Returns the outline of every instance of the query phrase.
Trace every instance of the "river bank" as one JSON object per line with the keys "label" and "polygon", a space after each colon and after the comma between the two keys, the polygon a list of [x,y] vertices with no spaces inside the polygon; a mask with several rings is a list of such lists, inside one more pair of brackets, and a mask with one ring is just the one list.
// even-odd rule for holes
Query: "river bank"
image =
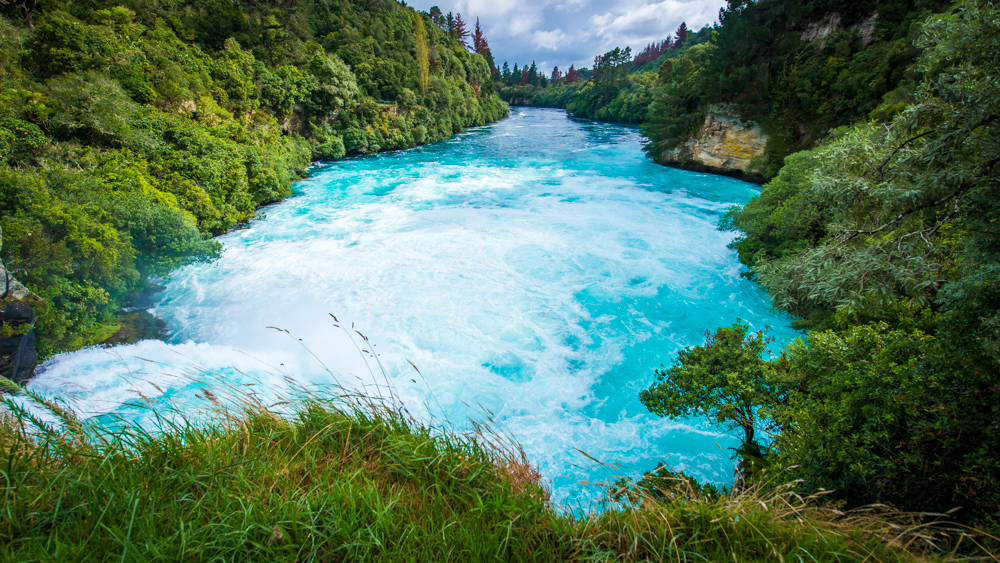
{"label": "river bank", "polygon": [[[28,387],[46,397],[71,396],[81,413],[97,417],[129,416],[136,389],[152,401],[197,401],[198,387],[183,376],[193,368],[282,393],[286,376],[315,385],[337,384],[379,396],[393,391],[423,420],[450,420],[460,425],[489,411],[513,433],[552,484],[557,501],[591,503],[597,491],[578,482],[603,482],[605,470],[575,453],[575,447],[637,475],[664,458],[708,482],[730,483],[734,464],[726,450],[733,438],[702,420],[668,421],[649,415],[636,396],[652,378],[652,368],[672,360],[678,349],[700,342],[706,329],[743,317],[758,326],[772,325],[782,342],[795,335],[784,318],[772,314],[756,286],[740,277],[734,254],[725,247],[733,235],[716,230],[716,222],[728,206],[752,198],[756,187],[736,180],[663,168],[644,158],[636,129],[571,119],[562,111],[526,108],[495,124],[474,129],[443,142],[406,151],[348,158],[318,166],[296,188],[296,196],[267,209],[267,217],[219,238],[223,251],[216,261],[175,270],[154,311],[171,328],[168,340],[56,357]],[[373,350],[351,330],[352,323],[376,348],[387,379],[369,356],[361,357],[349,335],[365,350]]]}

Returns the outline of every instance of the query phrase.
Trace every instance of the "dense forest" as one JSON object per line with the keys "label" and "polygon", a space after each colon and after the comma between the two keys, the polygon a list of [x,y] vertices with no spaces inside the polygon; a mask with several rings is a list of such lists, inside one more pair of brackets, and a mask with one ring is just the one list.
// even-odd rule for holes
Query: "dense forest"
{"label": "dense forest", "polygon": [[709,332],[705,344],[683,351],[673,365],[656,370],[656,382],[640,396],[651,412],[665,416],[709,415],[741,432],[741,471],[744,479],[800,479],[803,492],[824,489],[850,506],[884,502],[906,510],[948,512],[960,520],[997,529],[1000,522],[1000,201],[1000,10],[989,1],[965,0],[950,6],[881,2],[867,47],[859,29],[844,29],[821,44],[810,44],[790,30],[789,21],[818,20],[835,8],[847,22],[858,22],[875,13],[876,4],[787,2],[734,2],[723,13],[710,42],[692,47],[660,64],[645,129],[652,153],[688,135],[709,102],[734,103],[744,118],[760,121],[774,136],[764,166],[774,166],[773,178],[750,204],[729,210],[720,227],[738,233],[732,245],[751,278],[769,292],[775,306],[796,316],[809,335],[772,354],[767,329],[742,323]]}
{"label": "dense forest", "polygon": [[213,259],[220,247],[209,238],[259,216],[261,206],[284,198],[312,161],[409,147],[442,139],[469,127],[505,117],[508,107],[495,95],[490,62],[465,45],[465,37],[444,21],[391,0],[296,0],[276,4],[229,0],[160,2],[126,0],[44,1],[0,1],[0,225],[3,233],[2,258],[11,273],[44,300],[36,326],[41,355],[101,342],[121,329],[123,319],[115,312],[150,279],[191,261]]}

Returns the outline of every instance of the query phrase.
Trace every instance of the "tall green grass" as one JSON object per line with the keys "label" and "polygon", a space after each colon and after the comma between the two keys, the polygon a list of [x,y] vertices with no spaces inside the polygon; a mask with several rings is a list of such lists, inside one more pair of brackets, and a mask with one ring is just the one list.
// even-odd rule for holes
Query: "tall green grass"
{"label": "tall green grass", "polygon": [[[4,419],[0,427],[0,561],[459,561],[723,561],[852,562],[942,560],[949,557],[934,552],[933,537],[917,525],[866,513],[844,514],[782,489],[746,489],[731,494],[711,495],[671,486],[666,494],[648,495],[635,488],[624,503],[610,503],[606,510],[579,516],[552,507],[538,474],[518,447],[482,425],[463,435],[416,423],[404,410],[366,399],[305,397],[280,414],[248,398],[235,410],[221,407],[204,423],[163,416],[155,432],[131,424],[97,427],[8,383]],[[58,422],[53,424],[39,418],[40,411]]]}

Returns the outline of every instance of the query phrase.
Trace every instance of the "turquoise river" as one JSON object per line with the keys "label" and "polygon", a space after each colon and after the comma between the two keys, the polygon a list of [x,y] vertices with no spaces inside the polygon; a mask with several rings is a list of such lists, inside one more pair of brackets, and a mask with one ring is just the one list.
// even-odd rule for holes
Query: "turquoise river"
{"label": "turquoise river", "polygon": [[705,480],[726,484],[733,479],[733,433],[703,420],[666,420],[650,415],[638,401],[638,392],[653,382],[653,369],[671,362],[681,348],[703,342],[705,331],[743,319],[757,329],[770,325],[779,344],[796,335],[785,317],[774,314],[760,288],[740,277],[741,266],[727,244],[734,236],[715,227],[728,206],[747,202],[760,188],[733,179],[663,168],[643,156],[639,132],[631,128],[570,119],[563,111],[513,108],[508,119],[426,147],[316,165],[287,201],[265,209],[266,217],[220,238],[225,250],[217,261],[174,271],[152,311],[169,325],[170,340],[62,354],[45,363],[29,388],[103,424],[122,418],[149,425],[151,406],[196,418],[208,408],[203,389],[222,397],[235,388],[273,402],[301,387],[391,396],[420,420],[464,431],[472,420],[490,420],[521,444],[552,490],[555,503],[587,509],[602,495],[598,484],[618,475],[637,475],[663,461]]}

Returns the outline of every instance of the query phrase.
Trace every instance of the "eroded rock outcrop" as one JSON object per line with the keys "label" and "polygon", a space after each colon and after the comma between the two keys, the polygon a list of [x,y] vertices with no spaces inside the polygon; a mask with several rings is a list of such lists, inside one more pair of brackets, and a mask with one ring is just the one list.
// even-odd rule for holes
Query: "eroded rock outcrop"
{"label": "eroded rock outcrop", "polygon": [[[34,324],[36,317],[35,308],[44,302],[13,277],[0,261],[0,376],[19,382],[27,381],[34,373],[34,368],[38,360],[35,344]],[[2,230],[0,230],[0,247],[2,247]]]}
{"label": "eroded rock outcrop", "polygon": [[842,17],[840,13],[834,12],[826,15],[822,20],[808,24],[801,34],[801,39],[807,42],[818,44],[821,48],[832,33],[839,30],[856,31],[860,34],[863,45],[868,45],[874,37],[875,26],[878,16],[876,12],[863,20],[853,25],[846,27],[842,27]]}
{"label": "eroded rock outcrop", "polygon": [[661,164],[696,171],[727,175],[759,183],[763,181],[763,176],[747,169],[753,159],[763,154],[767,141],[767,137],[756,123],[742,121],[733,107],[722,105],[714,105],[709,107],[704,122],[696,134],[676,148],[663,152],[657,160]]}

